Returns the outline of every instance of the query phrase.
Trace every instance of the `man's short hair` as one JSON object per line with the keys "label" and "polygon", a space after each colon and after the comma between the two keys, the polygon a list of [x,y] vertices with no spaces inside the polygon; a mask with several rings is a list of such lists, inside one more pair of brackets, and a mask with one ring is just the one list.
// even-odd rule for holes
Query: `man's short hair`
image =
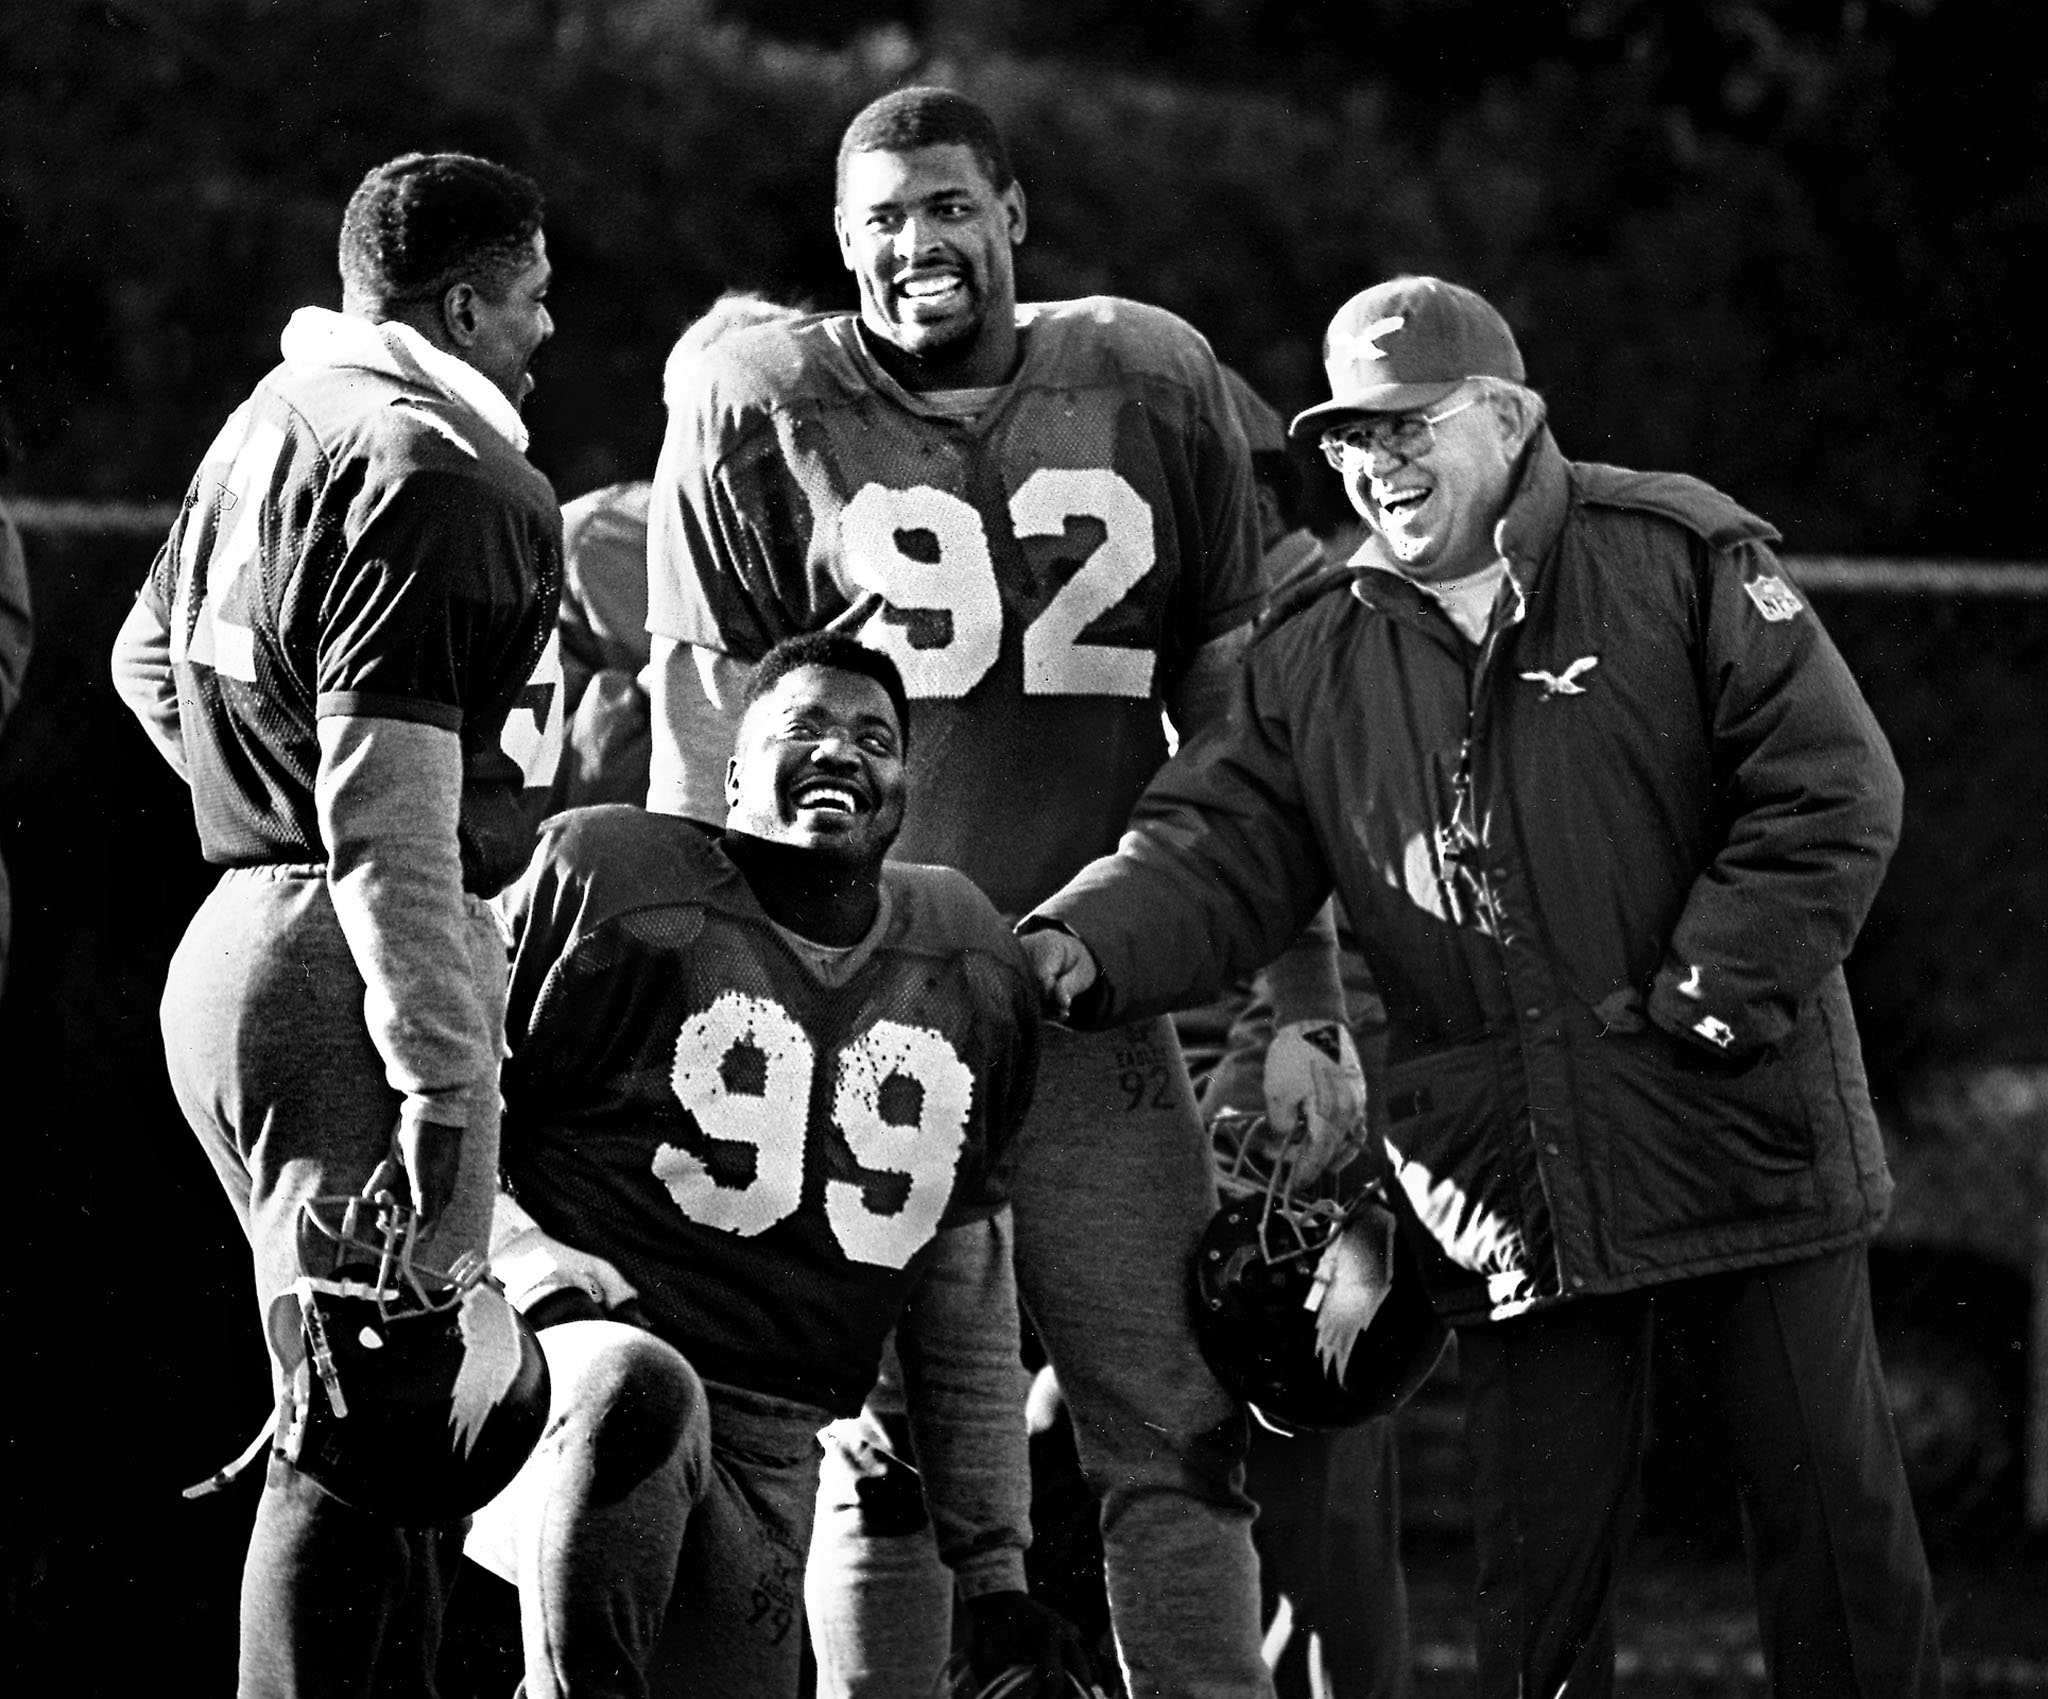
{"label": "man's short hair", "polygon": [[375,309],[437,299],[457,283],[470,282],[489,299],[500,300],[529,259],[531,245],[542,226],[543,200],[539,188],[524,175],[491,161],[461,153],[411,153],[371,169],[351,196],[342,220],[339,247],[340,271],[349,297]]}
{"label": "man's short hair", "polygon": [[1547,403],[1541,394],[1526,384],[1495,376],[1481,376],[1471,380],[1483,398],[1491,400],[1497,397],[1506,397],[1516,399],[1525,410],[1533,424],[1544,422],[1547,417]]}
{"label": "man's short hair", "polygon": [[724,336],[746,327],[804,316],[808,308],[782,303],[756,293],[730,291],[720,296],[706,311],[683,329],[664,365],[663,390],[664,404],[673,411],[693,365]]}
{"label": "man's short hair", "polygon": [[954,90],[932,86],[914,86],[898,89],[879,97],[855,115],[841,138],[835,170],[835,193],[843,188],[848,160],[855,154],[869,152],[901,153],[932,146],[961,144],[974,151],[986,177],[997,193],[1007,190],[1015,180],[1005,142],[993,119],[981,105]]}
{"label": "man's short hair", "polygon": [[895,711],[903,750],[908,751],[911,732],[910,706],[900,671],[889,656],[840,631],[820,630],[786,638],[771,647],[754,666],[743,689],[740,706],[742,716],[791,672],[810,666],[856,673],[877,682],[888,696]]}

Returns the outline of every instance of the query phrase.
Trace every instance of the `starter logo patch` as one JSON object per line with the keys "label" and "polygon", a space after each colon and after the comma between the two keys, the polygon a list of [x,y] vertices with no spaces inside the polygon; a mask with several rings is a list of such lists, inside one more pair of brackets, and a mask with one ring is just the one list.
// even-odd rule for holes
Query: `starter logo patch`
{"label": "starter logo patch", "polygon": [[1785,580],[1777,575],[1767,575],[1745,582],[1745,591],[1765,619],[1772,622],[1783,622],[1791,619],[1803,610],[1803,604]]}
{"label": "starter logo patch", "polygon": [[1707,1015],[1693,1025],[1692,1031],[1706,1041],[1725,1051],[1731,1048],[1735,1039],[1734,1031],[1726,1022],[1712,1015]]}

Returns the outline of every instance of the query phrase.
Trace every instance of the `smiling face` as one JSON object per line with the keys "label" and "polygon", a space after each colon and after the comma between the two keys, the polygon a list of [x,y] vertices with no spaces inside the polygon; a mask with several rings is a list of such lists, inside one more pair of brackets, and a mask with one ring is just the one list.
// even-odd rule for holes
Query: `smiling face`
{"label": "smiling face", "polygon": [[997,385],[1009,377],[1016,347],[1013,249],[1024,238],[1025,218],[1022,190],[1015,182],[1001,192],[993,187],[974,149],[958,142],[897,151],[854,152],[843,164],[835,225],[843,261],[859,283],[862,322],[871,333],[936,375],[923,387]]}
{"label": "smiling face", "polygon": [[[495,297],[474,284],[464,284],[451,291],[450,310],[464,314],[459,330],[451,327],[451,334],[459,335],[459,356],[486,376],[517,407],[522,407],[535,382],[529,368],[540,346],[553,335],[553,321],[545,303],[552,276],[543,233],[534,234],[528,259],[512,273],[502,292]],[[452,299],[458,292],[464,297],[459,303]]]}
{"label": "smiling face", "polygon": [[834,667],[807,665],[793,669],[746,710],[726,776],[727,827],[763,840],[815,850],[851,864],[879,863],[901,828],[906,790],[903,732],[888,693],[877,680]]}
{"label": "smiling face", "polygon": [[1449,411],[1470,398],[1467,390],[1429,409],[1439,417],[1432,446],[1411,458],[1385,447],[1346,451],[1341,471],[1349,499],[1401,571],[1420,582],[1456,580],[1484,569],[1495,559],[1493,530],[1506,505],[1525,431],[1517,408],[1489,396],[1451,415]]}

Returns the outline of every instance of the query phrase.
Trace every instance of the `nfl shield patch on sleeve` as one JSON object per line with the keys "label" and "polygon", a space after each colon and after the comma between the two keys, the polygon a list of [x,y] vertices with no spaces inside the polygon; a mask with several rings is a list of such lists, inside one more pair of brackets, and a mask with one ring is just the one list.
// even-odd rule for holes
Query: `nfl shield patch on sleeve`
{"label": "nfl shield patch on sleeve", "polygon": [[1802,611],[1803,604],[1783,577],[1775,575],[1764,575],[1745,582],[1744,589],[1766,621],[1782,622],[1792,618]]}

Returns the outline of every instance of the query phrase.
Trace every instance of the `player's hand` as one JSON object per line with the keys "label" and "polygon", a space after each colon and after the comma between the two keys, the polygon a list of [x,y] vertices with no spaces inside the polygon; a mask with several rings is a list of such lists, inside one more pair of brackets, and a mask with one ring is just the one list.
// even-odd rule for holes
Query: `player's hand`
{"label": "player's hand", "polygon": [[1267,1118],[1274,1133],[1289,1141],[1294,1154],[1294,1179],[1307,1183],[1348,1163],[1364,1145],[1366,1134],[1366,1082],[1352,1037],[1342,1023],[1328,1018],[1290,1022],[1275,1033],[1268,1049],[1262,1078]]}
{"label": "player's hand", "polygon": [[1084,994],[1099,978],[1099,968],[1091,951],[1076,935],[1059,927],[1049,926],[1021,935],[1020,941],[1038,983],[1045,1012],[1065,1019],[1075,1000]]}
{"label": "player's hand", "polygon": [[430,1121],[402,1119],[395,1133],[393,1153],[401,1173],[390,1178],[401,1182],[390,1189],[407,1192],[422,1229],[432,1226],[454,1198],[461,1158],[464,1129]]}
{"label": "player's hand", "polygon": [[1065,1617],[1034,1600],[1022,1591],[989,1592],[964,1601],[967,1624],[966,1647],[970,1694],[1047,1695],[1098,1694],[1092,1667],[1077,1631]]}
{"label": "player's hand", "polygon": [[529,1314],[545,1299],[560,1293],[580,1293],[602,1312],[618,1311],[638,1299],[637,1289],[606,1258],[579,1250],[532,1226],[513,1235],[493,1250],[492,1272],[505,1288],[506,1297],[518,1311]]}

